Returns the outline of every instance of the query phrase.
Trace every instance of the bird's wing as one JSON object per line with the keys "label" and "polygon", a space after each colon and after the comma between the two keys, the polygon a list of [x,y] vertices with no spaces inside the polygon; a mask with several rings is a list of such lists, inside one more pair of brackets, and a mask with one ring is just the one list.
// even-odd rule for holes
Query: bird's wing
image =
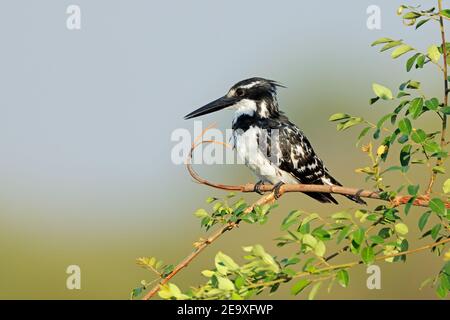
{"label": "bird's wing", "polygon": [[[294,124],[290,123],[280,129],[280,148],[282,152],[281,162],[279,168],[288,172],[304,184],[315,184],[334,185],[341,186],[341,184],[330,174],[320,158],[316,154],[306,136]],[[331,202],[338,204],[330,193],[305,193],[314,198],[322,202]],[[367,204],[358,196],[346,195],[347,198],[359,204]]]}
{"label": "bird's wing", "polygon": [[290,173],[298,179],[301,183],[308,184],[335,184],[324,180],[328,176],[328,172],[321,159],[317,156],[308,140],[301,130],[292,124],[281,127],[279,134],[280,147],[281,151],[280,168],[281,169]]}

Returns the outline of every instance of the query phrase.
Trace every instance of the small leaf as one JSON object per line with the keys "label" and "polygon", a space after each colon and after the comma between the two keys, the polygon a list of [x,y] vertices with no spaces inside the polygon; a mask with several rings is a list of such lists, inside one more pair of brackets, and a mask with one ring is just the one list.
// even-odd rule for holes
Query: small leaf
{"label": "small leaf", "polygon": [[317,244],[317,239],[310,234],[305,234],[302,239],[302,243],[307,245],[314,249]]}
{"label": "small leaf", "polygon": [[413,118],[413,119],[417,119],[420,115],[422,113],[423,107],[423,99],[421,98],[416,98],[411,101],[409,109],[408,109],[411,114]]}
{"label": "small leaf", "polygon": [[431,19],[426,19],[419,21],[416,26],[416,28],[415,26],[416,30],[429,21]]}
{"label": "small leaf", "polygon": [[436,239],[439,234],[440,228],[441,230],[442,225],[438,223],[438,224],[435,225],[431,230],[431,235],[434,240]]}
{"label": "small leaf", "polygon": [[409,135],[411,133],[412,129],[412,125],[409,119],[408,118],[404,118],[399,122],[398,126],[401,132],[405,134],[405,135]]}
{"label": "small leaf", "polygon": [[389,89],[388,88],[376,83],[373,83],[372,88],[375,94],[380,98],[384,100],[391,100],[393,99],[393,95],[391,90]]}
{"label": "small leaf", "polygon": [[384,243],[384,239],[380,236],[378,235],[374,235],[370,237],[370,239],[373,243],[380,244]]}
{"label": "small leaf", "polygon": [[339,284],[344,288],[348,286],[349,280],[349,276],[348,272],[344,269],[343,269],[339,271],[336,276]]}
{"label": "small leaf", "polygon": [[232,281],[227,278],[223,277],[217,277],[218,283],[218,288],[222,290],[229,291],[231,291],[235,290],[235,287]]}
{"label": "small leaf", "polygon": [[395,230],[398,234],[402,235],[406,235],[408,232],[409,231],[407,225],[403,223],[397,223],[395,226]]}
{"label": "small leaf", "polygon": [[414,142],[418,143],[422,143],[426,140],[427,136],[427,134],[421,129],[416,129],[418,130],[413,130],[412,135],[411,133],[411,138]]}
{"label": "small leaf", "polygon": [[422,231],[426,224],[432,212],[428,211],[421,216],[418,223],[418,228],[419,226],[420,231]]}
{"label": "small leaf", "polygon": [[324,256],[326,251],[326,247],[323,241],[318,241],[315,247],[314,248],[314,252],[317,256],[322,257]]}
{"label": "small leaf", "polygon": [[398,46],[402,44],[402,41],[394,41],[390,42],[385,45],[381,48],[380,52],[383,52],[392,48]]}
{"label": "small leaf", "polygon": [[434,198],[430,200],[429,205],[430,209],[434,212],[441,216],[446,216],[446,208],[444,203],[441,199],[437,198]]}
{"label": "small leaf", "polygon": [[422,15],[416,12],[409,12],[403,15],[403,19],[412,20],[410,19],[415,19],[421,16]]}
{"label": "small leaf", "polygon": [[299,293],[308,286],[311,282],[310,280],[306,279],[301,279],[301,280],[297,282],[293,285],[291,289],[291,293],[292,295],[296,295]]}
{"label": "small leaf", "polygon": [[320,287],[322,283],[323,282],[319,282],[315,284],[311,290],[308,296],[308,300],[314,300],[314,299],[317,294]]}
{"label": "small leaf", "polygon": [[361,228],[353,232],[353,240],[356,244],[360,245],[364,239],[365,230],[362,228]]}
{"label": "small leaf", "polygon": [[408,52],[414,49],[408,45],[403,44],[398,47],[392,52],[391,57],[395,59]]}
{"label": "small leaf", "polygon": [[362,259],[365,264],[370,264],[374,261],[375,257],[374,252],[372,247],[366,247],[362,250],[361,255]]}
{"label": "small leaf", "polygon": [[441,166],[435,166],[432,168],[433,172],[438,173],[445,174],[446,170],[445,171],[445,167]]}
{"label": "small leaf", "polygon": [[420,55],[420,53],[417,53],[415,54],[407,60],[406,67],[407,72],[409,72],[414,64],[416,60]]}
{"label": "small leaf", "polygon": [[207,217],[209,216],[207,212],[203,209],[199,209],[193,214],[197,217],[202,218]]}
{"label": "small leaf", "polygon": [[387,38],[383,37],[385,38],[380,38],[374,41],[371,45],[371,46],[375,46],[379,44],[386,43],[394,41],[395,40],[389,39],[391,38]]}
{"label": "small leaf", "polygon": [[430,58],[432,62],[436,63],[439,61],[441,54],[439,51],[438,47],[435,45],[433,45],[429,47],[427,53],[428,57]]}
{"label": "small leaf", "polygon": [[437,98],[433,98],[429,100],[428,99],[425,103],[425,106],[429,109],[435,111],[438,109],[439,105],[439,100]]}
{"label": "small leaf", "polygon": [[293,210],[295,211],[291,211],[288,215],[283,221],[281,225],[281,230],[286,230],[292,225],[298,221],[298,218],[301,214],[301,212],[297,210]]}
{"label": "small leaf", "polygon": [[410,155],[411,149],[411,145],[408,144],[403,147],[400,152],[400,162],[402,166],[402,167],[406,167],[409,165],[411,154]]}
{"label": "small leaf", "polygon": [[450,179],[448,179],[444,182],[443,187],[443,192],[447,194],[448,193],[450,193]]}
{"label": "small leaf", "polygon": [[349,119],[351,116],[347,114],[341,113],[336,113],[330,116],[329,121],[336,121],[340,120]]}
{"label": "small leaf", "polygon": [[440,15],[444,16],[445,17],[450,18],[450,9],[445,9],[440,11]]}

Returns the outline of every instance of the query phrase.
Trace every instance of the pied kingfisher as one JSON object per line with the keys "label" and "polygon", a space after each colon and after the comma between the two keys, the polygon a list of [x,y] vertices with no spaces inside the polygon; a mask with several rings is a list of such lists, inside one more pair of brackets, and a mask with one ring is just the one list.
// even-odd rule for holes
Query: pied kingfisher
{"label": "pied kingfisher", "polygon": [[[255,77],[238,82],[232,87],[226,95],[186,115],[184,119],[189,119],[224,109],[233,109],[235,112],[232,124],[234,142],[234,146],[239,156],[251,170],[255,173],[259,180],[255,185],[255,191],[261,193],[260,186],[266,182],[273,184],[275,195],[279,195],[281,184],[303,184],[342,185],[331,176],[321,160],[316,154],[307,138],[299,128],[289,120],[279,108],[277,100],[277,87],[284,87],[275,81]],[[330,193],[304,193],[322,203],[338,203]],[[347,195],[346,197],[360,204],[366,204],[360,197]]]}

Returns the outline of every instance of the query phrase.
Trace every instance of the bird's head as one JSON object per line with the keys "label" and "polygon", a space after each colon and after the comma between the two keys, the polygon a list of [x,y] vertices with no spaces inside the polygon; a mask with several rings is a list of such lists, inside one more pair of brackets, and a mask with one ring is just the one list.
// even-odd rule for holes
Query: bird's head
{"label": "bird's head", "polygon": [[275,81],[255,77],[241,81],[232,86],[226,95],[190,113],[183,118],[185,119],[189,119],[204,115],[224,109],[233,109],[237,115],[246,114],[257,117],[264,118],[274,117],[279,115],[278,103],[276,95],[277,87],[284,87]]}

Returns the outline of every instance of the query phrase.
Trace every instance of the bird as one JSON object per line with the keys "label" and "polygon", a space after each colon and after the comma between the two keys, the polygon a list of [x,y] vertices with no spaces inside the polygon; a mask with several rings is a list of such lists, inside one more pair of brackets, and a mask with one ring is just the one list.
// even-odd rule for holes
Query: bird
{"label": "bird", "polygon": [[[205,105],[186,115],[183,119],[191,119],[224,109],[235,110],[232,122],[232,136],[234,149],[245,164],[256,176],[258,180],[255,184],[255,191],[262,194],[261,187],[264,183],[272,184],[275,197],[279,197],[282,184],[309,184],[337,186],[343,186],[330,173],[314,150],[306,135],[280,110],[277,98],[277,89],[284,86],[276,81],[258,77],[253,77],[240,81],[232,86],[224,96]],[[331,203],[338,204],[337,200],[329,193],[311,192],[303,192],[308,196],[322,203]],[[344,195],[349,199],[359,204],[367,204],[357,195]]]}

